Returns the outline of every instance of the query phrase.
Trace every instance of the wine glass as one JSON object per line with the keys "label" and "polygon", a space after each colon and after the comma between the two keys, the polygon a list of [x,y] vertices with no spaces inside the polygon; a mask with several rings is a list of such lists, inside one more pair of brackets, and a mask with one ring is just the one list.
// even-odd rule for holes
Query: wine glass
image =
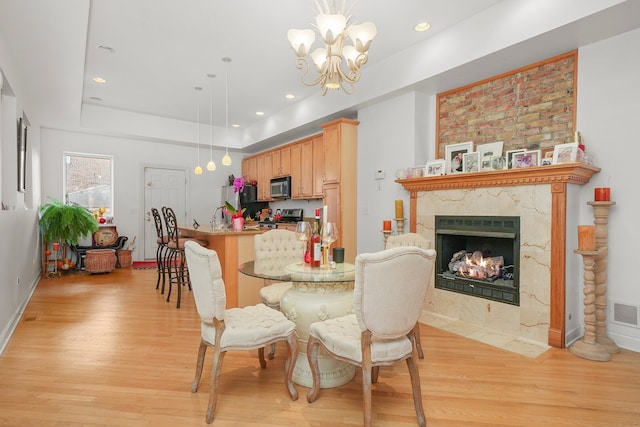
{"label": "wine glass", "polygon": [[305,257],[306,247],[307,247],[306,243],[309,239],[311,235],[311,228],[309,223],[304,221],[299,221],[296,226],[295,232],[297,240],[298,240],[304,243],[303,256],[303,263]]}
{"label": "wine glass", "polygon": [[328,267],[328,256],[330,249],[331,244],[337,240],[338,234],[338,230],[337,226],[335,222],[326,222],[322,228],[321,237],[323,244],[325,244],[325,266]]}

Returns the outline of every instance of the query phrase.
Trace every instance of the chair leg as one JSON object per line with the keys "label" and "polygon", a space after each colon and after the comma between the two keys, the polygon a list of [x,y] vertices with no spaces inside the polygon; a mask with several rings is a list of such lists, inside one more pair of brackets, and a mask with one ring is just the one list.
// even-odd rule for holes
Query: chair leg
{"label": "chair leg", "polygon": [[363,361],[362,368],[362,380],[363,402],[363,427],[371,427],[372,409],[372,370],[371,363]]}
{"label": "chair leg", "polygon": [[276,346],[276,344],[274,343],[269,346],[268,357],[269,360],[273,360],[275,356]]}
{"label": "chair leg", "polygon": [[197,392],[203,369],[204,361],[208,345],[202,340],[201,340],[198,353],[195,376],[193,381],[191,390],[193,393]]}
{"label": "chair leg", "polygon": [[294,401],[298,399],[298,393],[293,383],[292,378],[293,373],[295,365],[298,355],[298,342],[296,333],[292,332],[287,338],[288,350],[288,356],[285,362],[285,383],[287,387],[289,393],[291,397]]}
{"label": "chair leg", "polygon": [[426,419],[422,403],[421,388],[418,367],[415,360],[413,356],[406,359],[407,364],[410,376],[413,394],[414,404],[419,426],[424,427],[426,426]]}
{"label": "chair leg", "polygon": [[372,384],[373,384],[377,383],[379,372],[379,366],[374,366],[371,370],[371,380]]}
{"label": "chair leg", "polygon": [[424,355],[421,344],[420,330],[419,323],[418,324],[417,322],[412,331],[412,339],[413,343],[416,348],[418,353],[418,357],[421,359],[424,359]]}
{"label": "chair leg", "polygon": [[261,368],[265,369],[267,365],[264,356],[264,347],[262,347],[258,349],[258,355]]}
{"label": "chair leg", "polygon": [[307,401],[310,403],[314,402],[317,399],[320,387],[320,373],[318,363],[318,356],[319,346],[320,342],[313,336],[309,336],[307,347],[307,356],[310,368],[312,375],[312,386],[309,390],[307,394]]}
{"label": "chair leg", "polygon": [[176,264],[176,258],[177,252],[171,249],[167,257],[168,266],[169,286],[166,301],[169,302],[172,289],[172,285],[174,282],[178,284],[177,268],[175,268]]}
{"label": "chair leg", "polygon": [[222,363],[226,352],[221,352],[218,345],[214,349],[214,354],[212,366],[212,374],[210,392],[208,407],[206,417],[206,422],[210,424],[213,422],[215,409],[217,402],[218,392],[222,367]]}

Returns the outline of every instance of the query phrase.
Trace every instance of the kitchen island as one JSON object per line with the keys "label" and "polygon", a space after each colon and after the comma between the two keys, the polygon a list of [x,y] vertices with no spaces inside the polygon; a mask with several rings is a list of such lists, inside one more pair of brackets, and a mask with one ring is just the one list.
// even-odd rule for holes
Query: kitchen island
{"label": "kitchen island", "polygon": [[255,259],[254,236],[269,230],[263,229],[236,231],[211,231],[211,226],[201,226],[196,229],[191,226],[179,226],[180,233],[185,236],[193,237],[206,242],[208,248],[216,251],[220,261],[227,298],[226,308],[241,307],[260,303],[259,290],[264,285],[264,281],[256,278],[247,276],[238,272],[238,264]]}

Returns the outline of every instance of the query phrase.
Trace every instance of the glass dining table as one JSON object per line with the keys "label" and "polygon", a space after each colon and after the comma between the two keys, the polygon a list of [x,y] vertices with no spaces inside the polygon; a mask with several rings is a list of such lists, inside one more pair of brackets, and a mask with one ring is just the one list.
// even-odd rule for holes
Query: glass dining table
{"label": "glass dining table", "polygon": [[[303,262],[286,264],[270,261],[251,261],[240,264],[238,269],[240,273],[274,282],[292,282],[292,286],[281,299],[280,308],[287,318],[295,322],[299,345],[299,354],[294,368],[293,381],[300,385],[311,387],[313,381],[307,358],[307,342],[311,323],[341,316],[353,313],[353,289],[355,278],[355,265],[347,263],[335,264],[335,268],[311,268]],[[318,358],[320,373],[320,388],[338,387],[350,381],[355,376],[355,367],[345,362],[337,360],[321,352]]]}

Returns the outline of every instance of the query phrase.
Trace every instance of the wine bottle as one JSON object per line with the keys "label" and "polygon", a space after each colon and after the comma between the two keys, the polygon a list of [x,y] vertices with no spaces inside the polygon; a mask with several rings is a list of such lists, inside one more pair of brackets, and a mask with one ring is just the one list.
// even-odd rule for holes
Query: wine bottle
{"label": "wine bottle", "polygon": [[312,234],[310,238],[310,265],[313,269],[321,266],[322,253],[321,250],[321,239],[319,227],[320,222],[319,209],[316,209],[315,221],[312,226]]}

